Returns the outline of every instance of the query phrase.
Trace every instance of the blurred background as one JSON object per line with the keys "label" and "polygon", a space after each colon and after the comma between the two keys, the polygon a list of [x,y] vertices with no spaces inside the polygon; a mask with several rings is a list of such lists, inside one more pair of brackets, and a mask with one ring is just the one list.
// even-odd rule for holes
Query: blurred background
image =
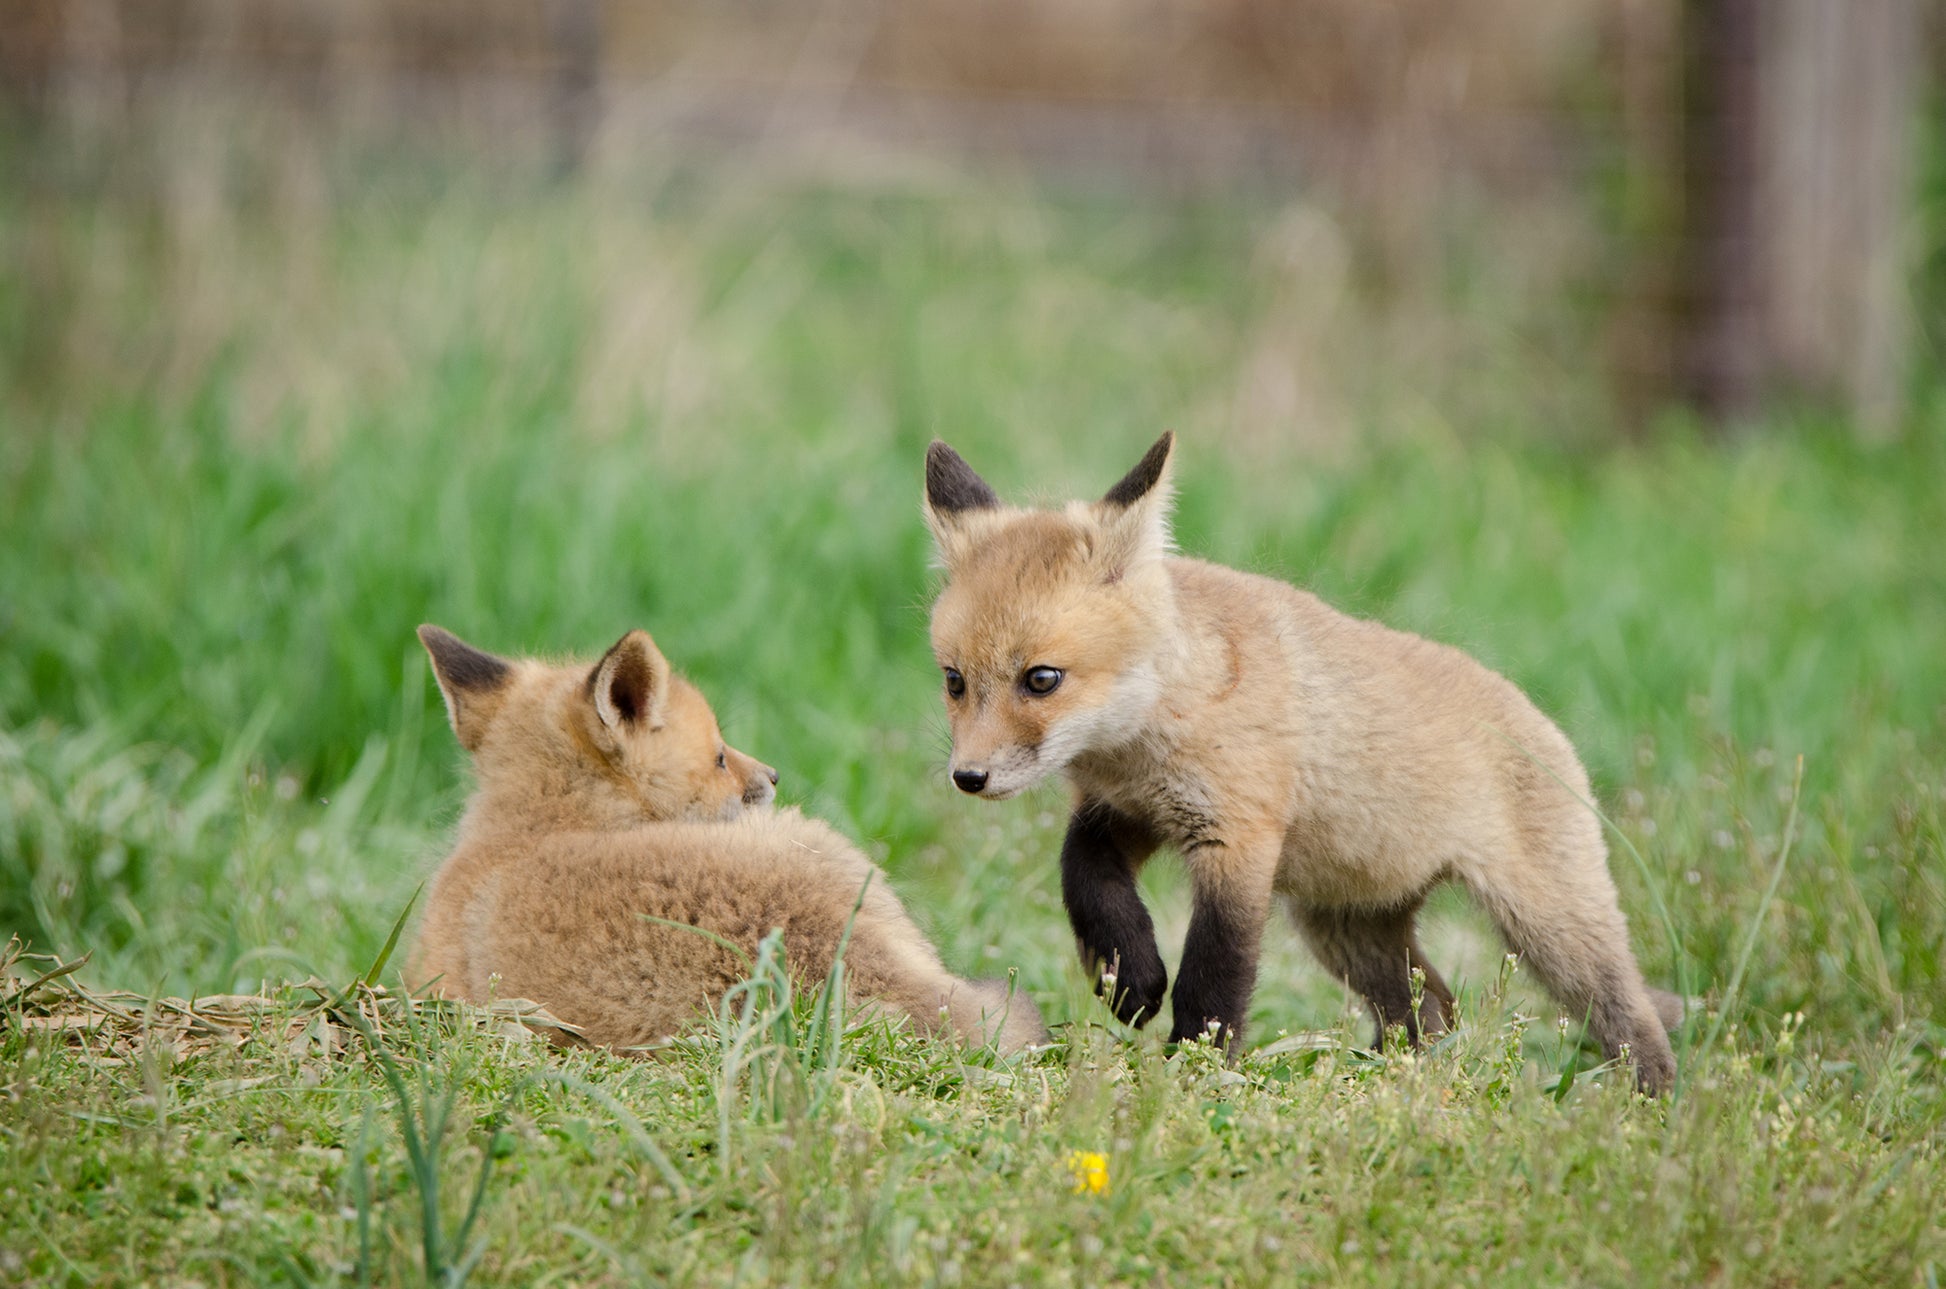
{"label": "blurred background", "polygon": [[[1724,421],[1750,416],[1779,396],[1810,397],[1856,416],[1865,433],[1897,432],[1917,357],[1935,354],[1939,335],[1915,318],[1914,277],[1939,261],[1937,227],[1914,222],[1936,115],[1941,21],[1925,0],[1562,0],[1149,0],[1134,6],[1075,0],[1034,3],[604,3],[600,0],[332,0],[14,0],[0,20],[0,77],[15,126],[60,144],[21,178],[68,185],[108,168],[118,191],[153,185],[173,208],[247,184],[279,223],[355,184],[324,160],[376,151],[492,166],[505,180],[664,177],[671,166],[726,167],[841,185],[933,188],[978,174],[1183,200],[1303,200],[1268,252],[1292,262],[1312,315],[1347,288],[1391,315],[1453,305],[1454,276],[1484,272],[1526,298],[1573,302],[1582,323],[1557,360],[1603,374],[1626,427],[1676,401]],[[1329,434],[1349,392],[1315,372],[1279,371],[1273,347],[1255,377],[1277,430]],[[1451,355],[1407,349],[1404,370]],[[225,174],[249,155],[270,173]]]}
{"label": "blurred background", "polygon": [[[1709,977],[1752,916],[1787,829],[1795,755],[1805,753],[1803,861],[1759,961],[1771,1007],[1824,999],[1863,1031],[1936,994],[1946,907],[1938,863],[1946,764],[1946,502],[1945,21],[1923,0],[867,0],[604,3],[599,0],[7,0],[0,27],[0,928],[95,961],[118,984],[249,988],[266,975],[361,968],[437,852],[465,782],[411,628],[432,619],[493,650],[595,653],[638,623],[715,699],[730,739],[785,770],[784,795],[836,820],[886,860],[959,967],[1020,962],[1046,992],[1071,957],[1052,876],[1062,799],[985,812],[952,796],[925,624],[929,558],[916,507],[925,442],[948,437],[1009,497],[1061,498],[1105,489],[1165,427],[1180,433],[1184,549],[1304,582],[1343,607],[1467,647],[1526,686],[1579,744],[1639,861],[1616,861],[1654,975]],[[1338,1005],[1314,978],[1308,1005],[1268,984],[1259,1004],[1276,1024]],[[1178,944],[1187,903],[1155,866],[1164,937]]]}

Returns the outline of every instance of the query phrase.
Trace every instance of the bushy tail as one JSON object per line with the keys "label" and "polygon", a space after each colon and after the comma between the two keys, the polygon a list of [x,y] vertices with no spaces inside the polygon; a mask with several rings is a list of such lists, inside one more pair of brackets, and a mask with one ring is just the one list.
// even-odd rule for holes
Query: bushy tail
{"label": "bushy tail", "polygon": [[990,1043],[1003,1055],[1011,1055],[1030,1045],[1047,1041],[1049,1035],[1037,1006],[1015,983],[1005,980],[964,981],[954,993],[966,996],[964,1003],[958,997],[948,1003],[957,1028],[971,1041]]}
{"label": "bushy tail", "polygon": [[1650,987],[1648,991],[1654,1008],[1664,1028],[1672,1032],[1679,1028],[1685,1019],[1686,1003],[1682,997],[1666,990]]}

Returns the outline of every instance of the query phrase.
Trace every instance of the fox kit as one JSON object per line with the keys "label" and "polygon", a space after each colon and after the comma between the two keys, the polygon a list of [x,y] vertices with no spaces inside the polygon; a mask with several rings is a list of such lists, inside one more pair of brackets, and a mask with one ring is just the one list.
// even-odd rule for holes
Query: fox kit
{"label": "fox kit", "polygon": [[741,978],[740,959],[697,927],[753,953],[763,935],[782,927],[789,964],[809,979],[827,974],[849,922],[853,928],[844,959],[852,1001],[904,1012],[926,1027],[945,1024],[969,1041],[1015,1051],[1045,1035],[1035,1005],[1002,982],[970,982],[951,975],[870,860],[826,825],[790,811],[771,811],[776,772],[724,744],[710,708],[698,691],[671,669],[646,632],[630,631],[592,667],[509,661],[477,650],[437,627],[421,626],[418,635],[429,653],[458,740],[472,755],[478,784],[461,821],[456,847],[436,874],[407,978],[414,987],[480,1003],[494,994],[538,1001],[592,1043],[628,1050],[667,1037]]}
{"label": "fox kit", "polygon": [[[1413,920],[1432,887],[1456,879],[1483,904],[1512,947],[1613,1058],[1626,1047],[1643,1090],[1662,1091],[1675,1069],[1665,1029],[1680,1020],[1679,1000],[1646,987],[1630,950],[1585,772],[1567,739],[1514,685],[1455,649],[1339,613],[1312,595],[1275,580],[1169,554],[1170,434],[1099,501],[1048,512],[1007,507],[951,447],[934,441],[927,455],[925,511],[947,578],[930,620],[952,733],[951,781],[967,794],[1005,800],[1057,770],[1067,777],[1076,801],[1061,855],[1063,896],[1083,961],[1123,1020],[1141,1024],[1158,1013],[1168,981],[1135,876],[1159,846],[1177,848],[1192,878],[1194,907],[1174,992],[1173,1041],[1217,1033],[1233,1045],[1242,1031],[1267,915],[1281,896],[1313,952],[1371,1006],[1380,1028],[1402,1024],[1412,1042],[1450,1026],[1453,996],[1416,941]],[[1413,972],[1423,972],[1422,1006],[1413,1006]]]}

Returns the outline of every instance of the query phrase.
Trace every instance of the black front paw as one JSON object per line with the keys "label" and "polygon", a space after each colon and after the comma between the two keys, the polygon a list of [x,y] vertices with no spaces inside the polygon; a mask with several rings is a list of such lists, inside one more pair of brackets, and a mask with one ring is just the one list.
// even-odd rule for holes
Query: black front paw
{"label": "black front paw", "polygon": [[1139,1028],[1159,1014],[1169,984],[1166,969],[1158,958],[1152,962],[1123,963],[1118,960],[1103,970],[1096,987],[1097,994],[1108,999],[1117,1018],[1122,1022]]}
{"label": "black front paw", "polygon": [[1206,1041],[1213,1043],[1226,1052],[1234,1052],[1241,1036],[1241,1024],[1226,1021],[1220,1017],[1210,1016],[1198,1023],[1184,1016],[1178,1002],[1177,1014],[1169,1039],[1171,1046],[1189,1042]]}
{"label": "black front paw", "polygon": [[1144,839],[1130,851],[1116,832],[1130,833],[1133,826],[1105,806],[1094,804],[1079,809],[1072,818],[1062,853],[1062,894],[1084,967],[1097,976],[1097,993],[1108,999],[1118,1019],[1137,1027],[1158,1015],[1168,987],[1168,976],[1156,944],[1153,923],[1136,887],[1135,870],[1151,848]]}
{"label": "black front paw", "polygon": [[1174,1020],[1170,1040],[1176,1043],[1208,1039],[1234,1054],[1241,1037],[1256,976],[1256,948],[1262,923],[1241,923],[1217,901],[1200,901],[1192,917],[1174,992]]}

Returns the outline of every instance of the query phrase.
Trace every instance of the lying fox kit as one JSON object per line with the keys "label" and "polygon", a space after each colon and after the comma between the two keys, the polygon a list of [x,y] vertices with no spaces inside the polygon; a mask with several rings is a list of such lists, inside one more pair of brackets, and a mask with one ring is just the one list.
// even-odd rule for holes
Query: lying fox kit
{"label": "lying fox kit", "polygon": [[[1585,772],[1567,739],[1514,685],[1456,649],[1339,613],[1312,595],[1274,580],[1167,554],[1171,434],[1100,500],[1046,512],[1008,507],[950,446],[934,441],[927,455],[925,510],[947,577],[930,625],[952,731],[951,781],[967,794],[1002,800],[1059,771],[1070,781],[1076,803],[1061,855],[1063,895],[1084,964],[1100,981],[1110,973],[1116,1014],[1138,1025],[1158,1014],[1168,981],[1135,876],[1159,846],[1176,847],[1191,874],[1195,904],[1174,992],[1173,1040],[1241,1034],[1269,909],[1281,897],[1313,952],[1368,1003],[1383,1030],[1401,1023],[1414,1043],[1450,1026],[1453,995],[1418,946],[1413,921],[1432,887],[1458,880],[1484,905],[1512,948],[1612,1057],[1627,1049],[1643,1090],[1661,1092],[1675,1073],[1665,1028],[1681,1019],[1678,999],[1646,987],[1630,950]],[[1413,972],[1424,973],[1421,1006],[1413,1006]]]}
{"label": "lying fox kit", "polygon": [[945,1024],[968,1041],[1014,1051],[1046,1035],[1034,1004],[1001,982],[964,981],[950,974],[871,861],[828,826],[790,811],[771,811],[777,772],[724,744],[710,707],[695,688],[674,673],[646,632],[631,631],[593,666],[510,661],[477,650],[435,626],[420,628],[458,740],[472,755],[477,785],[463,816],[455,849],[437,870],[407,977],[412,987],[474,1002],[516,997],[538,1001],[592,1043],[627,1050],[668,1037],[742,978],[743,962],[698,927],[752,954],[768,931],[781,927],[790,967],[808,981],[825,978],[849,922],[846,975],[852,1002],[905,1012],[927,1028]]}

